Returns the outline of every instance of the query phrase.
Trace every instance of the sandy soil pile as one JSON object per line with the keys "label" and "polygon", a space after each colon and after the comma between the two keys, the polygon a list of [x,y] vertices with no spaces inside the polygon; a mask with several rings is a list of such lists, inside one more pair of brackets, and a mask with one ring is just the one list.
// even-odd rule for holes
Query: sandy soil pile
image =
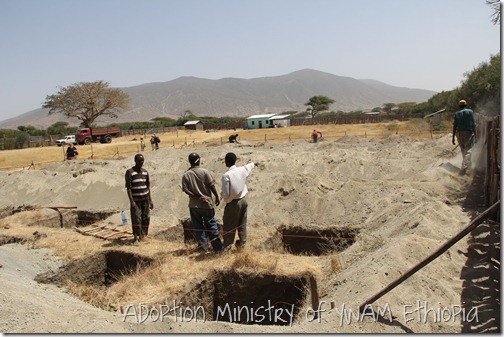
{"label": "sandy soil pile", "polygon": [[[386,313],[380,323],[368,316],[360,321],[342,319],[345,309],[348,313],[434,251],[471,221],[471,214],[462,206],[472,177],[458,175],[461,159],[459,151],[452,152],[451,135],[435,140],[414,140],[404,136],[390,136],[378,139],[348,137],[314,144],[303,141],[287,143],[231,144],[195,149],[163,149],[145,152],[145,168],[151,173],[154,208],[151,215],[151,235],[178,225],[181,219],[188,217],[187,198],[180,188],[181,175],[188,168],[187,155],[193,151],[199,152],[203,166],[213,172],[220,190],[220,176],[225,172],[224,155],[231,150],[239,157],[239,165],[253,160],[257,165],[249,178],[249,241],[254,249],[261,249],[267,237],[281,226],[301,226],[307,228],[327,228],[344,226],[358,230],[358,236],[353,245],[338,254],[342,269],[325,275],[319,282],[320,301],[325,301],[324,312],[314,321],[302,311],[291,326],[253,326],[216,322],[185,322],[143,323],[123,322],[120,314],[100,310],[76,299],[55,286],[39,284],[32,280],[36,274],[53,269],[62,261],[50,259],[45,250],[30,250],[23,246],[10,244],[0,247],[0,282],[0,301],[4,310],[0,320],[1,332],[302,332],[422,332],[460,332],[463,325],[462,316],[452,317],[445,311],[443,321],[435,317],[440,308],[448,307],[452,315],[462,304],[463,281],[460,272],[466,261],[467,243],[464,239],[435,261],[375,303]],[[86,210],[113,209],[128,210],[129,205],[124,186],[124,172],[133,165],[133,155],[123,160],[81,160],[54,164],[44,170],[0,173],[0,208],[5,209],[26,205],[56,206],[74,206]],[[0,235],[9,235],[9,216],[1,220]],[[114,214],[107,220],[119,224],[120,214]],[[422,315],[419,305],[432,309],[431,313]],[[222,220],[223,208],[222,204],[217,211],[217,220]]]}

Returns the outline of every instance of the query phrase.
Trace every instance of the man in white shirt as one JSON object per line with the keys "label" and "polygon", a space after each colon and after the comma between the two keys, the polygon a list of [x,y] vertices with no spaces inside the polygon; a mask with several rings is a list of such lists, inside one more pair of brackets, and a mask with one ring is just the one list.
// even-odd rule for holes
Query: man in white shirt
{"label": "man in white shirt", "polygon": [[237,229],[239,238],[236,242],[236,248],[243,248],[247,238],[246,232],[247,214],[248,203],[245,197],[248,192],[246,184],[247,178],[251,172],[255,165],[251,162],[243,166],[238,167],[235,165],[237,157],[231,152],[226,154],[225,159],[225,164],[229,169],[222,175],[222,185],[221,198],[226,204],[223,217],[223,237],[224,241],[223,246],[225,248],[233,244],[235,237]]}

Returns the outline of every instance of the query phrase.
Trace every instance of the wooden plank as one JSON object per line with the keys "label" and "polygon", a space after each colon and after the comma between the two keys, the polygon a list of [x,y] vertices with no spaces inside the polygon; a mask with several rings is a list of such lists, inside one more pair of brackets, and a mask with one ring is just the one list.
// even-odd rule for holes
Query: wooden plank
{"label": "wooden plank", "polygon": [[98,236],[102,236],[106,233],[109,233],[109,230],[107,229],[102,229],[99,231],[92,234],[96,236],[100,235]]}
{"label": "wooden plank", "polygon": [[98,231],[101,229],[98,227],[91,227],[93,228],[85,229],[79,229],[77,228],[75,229],[82,233],[89,233],[94,231]]}
{"label": "wooden plank", "polygon": [[104,225],[100,226],[93,225],[93,228],[86,229],[84,230],[77,227],[73,227],[76,231],[84,235],[92,236],[106,240],[125,239],[132,239],[132,234],[126,231],[120,230],[115,228],[111,228]]}
{"label": "wooden plank", "polygon": [[114,232],[110,234],[104,236],[105,239],[107,239],[114,236],[119,235],[129,235],[129,233],[121,232],[117,232],[119,231],[115,232]]}

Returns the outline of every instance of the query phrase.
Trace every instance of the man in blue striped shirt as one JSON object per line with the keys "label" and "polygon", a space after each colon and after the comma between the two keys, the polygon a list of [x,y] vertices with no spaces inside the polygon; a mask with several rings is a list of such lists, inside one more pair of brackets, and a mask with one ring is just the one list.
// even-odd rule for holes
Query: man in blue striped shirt
{"label": "man in blue striped shirt", "polygon": [[150,181],[148,171],[142,168],[144,161],[144,156],[141,154],[135,154],[135,166],[127,170],[125,174],[126,187],[130,203],[130,209],[132,228],[134,238],[133,245],[138,245],[141,240],[148,235],[148,231],[150,222],[150,210],[154,207],[151,196],[150,189]]}

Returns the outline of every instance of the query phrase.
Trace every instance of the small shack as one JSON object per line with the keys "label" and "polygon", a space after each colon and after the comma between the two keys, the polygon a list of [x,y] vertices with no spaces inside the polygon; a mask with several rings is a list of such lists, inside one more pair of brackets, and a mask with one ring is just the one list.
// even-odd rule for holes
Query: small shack
{"label": "small shack", "polygon": [[291,116],[289,115],[276,115],[269,118],[269,127],[285,127],[290,126],[290,120]]}
{"label": "small shack", "polygon": [[204,128],[203,124],[201,121],[197,120],[193,121],[188,121],[185,123],[184,124],[185,128],[191,130],[203,130]]}
{"label": "small shack", "polygon": [[260,115],[254,115],[247,118],[246,117],[247,123],[247,128],[250,129],[264,128],[268,128],[270,124],[270,118],[276,115],[274,114],[264,114]]}

